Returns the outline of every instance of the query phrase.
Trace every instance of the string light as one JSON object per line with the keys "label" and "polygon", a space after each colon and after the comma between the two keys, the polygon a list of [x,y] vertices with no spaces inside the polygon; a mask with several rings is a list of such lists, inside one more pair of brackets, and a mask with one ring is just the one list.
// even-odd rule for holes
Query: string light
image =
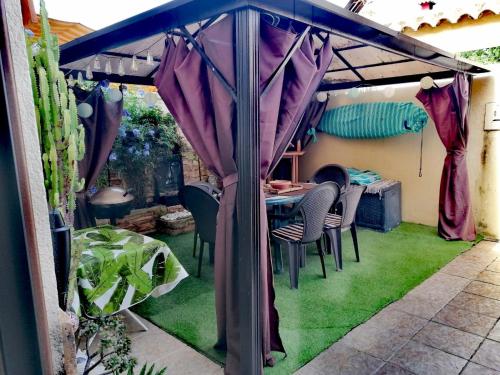
{"label": "string light", "polygon": [[70,74],[68,79],[67,82],[70,87],[73,87],[75,83],[74,80],[74,78],[72,74]]}
{"label": "string light", "polygon": [[123,59],[120,58],[118,68],[118,75],[123,76],[125,75],[125,71],[123,63]]}
{"label": "string light", "polygon": [[99,56],[96,56],[94,60],[94,69],[96,70],[100,70],[101,68],[100,59],[99,61]]}
{"label": "string light", "polygon": [[105,73],[109,75],[113,73],[112,72],[111,62],[109,58],[106,60],[105,69]]}
{"label": "string light", "polygon": [[132,56],[131,71],[135,72],[139,71],[138,70],[137,58],[135,54]]}
{"label": "string light", "polygon": [[77,79],[78,84],[81,86],[82,86],[84,82],[82,73],[80,72],[78,72]]}
{"label": "string light", "polygon": [[86,68],[86,79],[88,80],[92,80],[93,78],[93,74],[90,66],[89,64]]}
{"label": "string light", "polygon": [[147,53],[146,61],[147,65],[151,66],[155,64],[154,63],[152,55],[150,50],[148,50]]}

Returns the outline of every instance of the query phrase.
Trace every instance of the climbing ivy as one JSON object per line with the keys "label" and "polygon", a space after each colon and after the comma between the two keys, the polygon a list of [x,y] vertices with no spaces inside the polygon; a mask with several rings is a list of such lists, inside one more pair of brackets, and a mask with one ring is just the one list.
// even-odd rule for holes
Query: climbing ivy
{"label": "climbing ivy", "polygon": [[463,52],[461,54],[462,57],[485,64],[492,64],[500,62],[500,46],[489,48],[475,50],[471,51]]}

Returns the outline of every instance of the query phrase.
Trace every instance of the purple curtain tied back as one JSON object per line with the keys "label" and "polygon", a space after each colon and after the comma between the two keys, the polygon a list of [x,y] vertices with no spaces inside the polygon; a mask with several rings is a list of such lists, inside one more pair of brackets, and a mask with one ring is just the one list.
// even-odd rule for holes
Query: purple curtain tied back
{"label": "purple curtain tied back", "polygon": [[416,96],[423,104],[435,123],[438,134],[447,151],[441,179],[439,201],[439,218],[438,231],[439,235],[448,240],[466,240],[471,241],[476,238],[476,233],[470,197],[466,155],[468,136],[468,112],[470,96],[470,82],[465,74],[457,73],[452,83],[442,87],[434,87],[428,90],[420,90]]}
{"label": "purple curtain tied back", "polygon": [[79,119],[85,128],[85,146],[86,148],[84,157],[79,163],[79,169],[80,177],[85,178],[85,186],[82,192],[77,194],[77,206],[74,225],[76,229],[80,229],[96,225],[89,208],[86,195],[86,191],[94,185],[99,175],[106,164],[108,157],[118,133],[122,118],[123,104],[123,98],[116,102],[107,101],[99,84],[93,90],[89,92],[78,87],[73,88],[78,104],[84,102],[92,106],[93,110],[91,117]]}
{"label": "purple curtain tied back", "polygon": [[[235,159],[235,103],[220,81],[209,69],[195,49],[189,50],[182,37],[176,45],[172,39],[167,40],[162,59],[155,81],[159,93],[188,140],[207,167],[223,181],[224,187],[218,214],[214,271],[218,337],[218,347],[227,349],[225,373],[237,373],[239,366],[239,339],[237,269],[237,261],[233,255],[235,206],[237,190],[237,169]],[[296,131],[304,111],[331,61],[333,54],[329,41],[318,51],[314,52],[312,37],[307,37],[295,52],[282,73],[278,77],[260,102],[261,178],[263,182],[282,155]],[[274,362],[271,351],[285,352],[279,333],[279,317],[273,302],[275,298],[271,260],[267,237],[267,219],[263,192],[261,189],[261,312],[263,363],[271,366]],[[228,16],[199,33],[197,40],[213,63],[231,86],[235,86],[234,38],[233,17]],[[262,20],[260,34],[260,86],[262,91],[291,48],[298,37],[295,33],[274,27]]]}

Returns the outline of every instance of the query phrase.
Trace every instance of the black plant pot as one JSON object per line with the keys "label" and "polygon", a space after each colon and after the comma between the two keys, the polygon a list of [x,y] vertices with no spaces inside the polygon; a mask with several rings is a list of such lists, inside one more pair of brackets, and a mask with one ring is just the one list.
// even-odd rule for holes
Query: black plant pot
{"label": "black plant pot", "polygon": [[66,310],[66,304],[68,288],[71,257],[71,237],[70,228],[64,224],[64,220],[59,210],[53,210],[49,212],[49,216],[52,238],[56,278],[57,284],[59,305],[61,309]]}

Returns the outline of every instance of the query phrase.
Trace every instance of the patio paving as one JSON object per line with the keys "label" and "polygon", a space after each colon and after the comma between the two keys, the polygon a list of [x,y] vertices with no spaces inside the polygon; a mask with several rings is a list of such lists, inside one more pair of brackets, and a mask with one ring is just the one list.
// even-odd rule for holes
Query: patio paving
{"label": "patio paving", "polygon": [[465,252],[410,292],[402,299],[388,306],[368,321],[354,329],[343,338],[295,373],[300,375],[339,374],[405,375],[410,374],[425,375],[429,374],[438,375],[458,374],[465,375],[500,375],[500,244],[483,241]]}
{"label": "patio paving", "polygon": [[223,368],[203,355],[173,336],[171,336],[143,318],[137,317],[147,326],[148,331],[138,331],[129,333],[132,343],[132,356],[138,359],[139,370],[145,362],[150,365],[154,363],[156,369],[167,367],[167,374],[200,375],[198,374],[217,375],[223,375]]}

